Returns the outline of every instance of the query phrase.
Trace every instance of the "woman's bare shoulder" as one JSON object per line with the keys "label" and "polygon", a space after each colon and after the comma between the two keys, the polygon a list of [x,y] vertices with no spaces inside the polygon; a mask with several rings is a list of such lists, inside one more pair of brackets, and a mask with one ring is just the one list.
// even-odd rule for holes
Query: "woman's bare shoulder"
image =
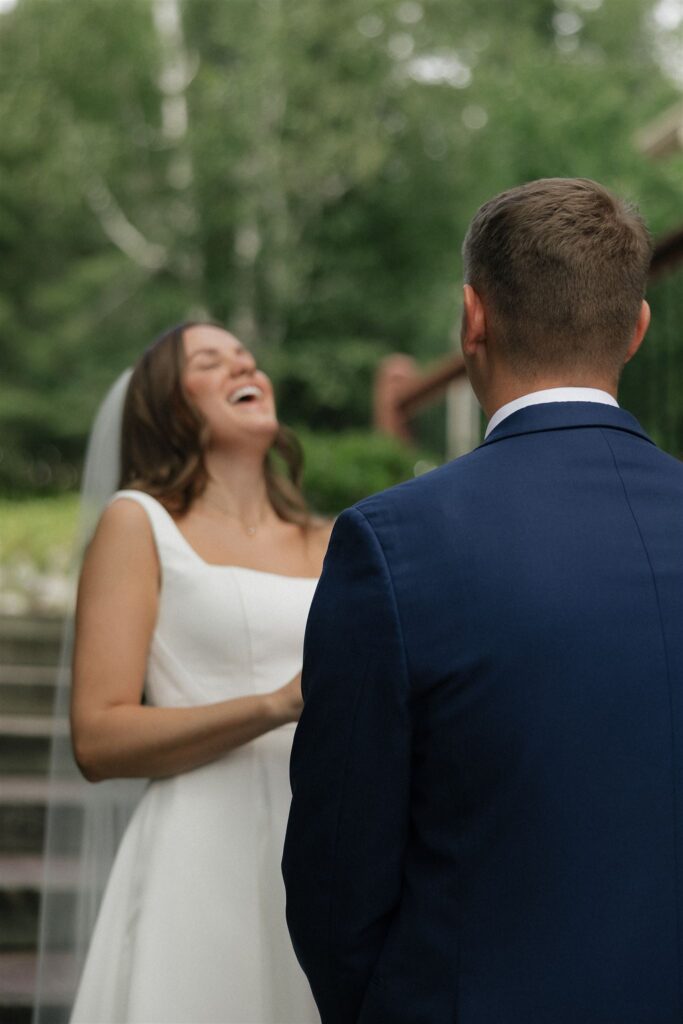
{"label": "woman's bare shoulder", "polygon": [[151,527],[148,515],[142,505],[134,499],[123,495],[117,497],[107,505],[101,515],[96,532],[115,534],[124,531],[144,532],[151,536]]}
{"label": "woman's bare shoulder", "polygon": [[104,509],[86,553],[86,559],[100,558],[115,559],[123,556],[127,560],[141,557],[155,561],[156,554],[152,530],[149,518],[144,508],[137,501],[122,496],[111,503]]}

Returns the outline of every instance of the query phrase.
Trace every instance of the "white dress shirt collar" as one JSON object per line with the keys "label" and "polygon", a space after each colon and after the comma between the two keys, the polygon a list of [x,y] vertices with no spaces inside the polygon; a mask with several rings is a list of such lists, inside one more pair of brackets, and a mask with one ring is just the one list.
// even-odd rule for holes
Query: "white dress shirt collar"
{"label": "white dress shirt collar", "polygon": [[504,405],[494,412],[486,428],[485,439],[505,419],[512,414],[526,407],[539,404],[562,402],[592,402],[618,407],[618,403],[611,394],[599,389],[582,387],[556,387],[535,392],[522,396]]}

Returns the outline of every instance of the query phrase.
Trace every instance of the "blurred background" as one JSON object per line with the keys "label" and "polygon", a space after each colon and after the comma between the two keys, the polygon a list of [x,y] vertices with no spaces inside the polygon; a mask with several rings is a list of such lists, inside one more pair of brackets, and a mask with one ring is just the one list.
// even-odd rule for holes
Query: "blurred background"
{"label": "blurred background", "polygon": [[[92,413],[112,381],[162,329],[191,316],[216,318],[252,348],[275,382],[282,419],[299,431],[307,455],[306,489],[315,508],[330,515],[365,495],[425,470],[478,442],[482,423],[465,385],[447,383],[457,371],[461,241],[476,206],[498,190],[541,176],[592,176],[639,204],[658,242],[649,293],[655,320],[644,349],[625,374],[622,399],[666,450],[683,455],[683,0],[17,0],[0,0],[0,783],[0,913],[0,1021],[29,1021],[52,686],[62,612],[70,603],[79,472]],[[53,999],[59,1004],[59,965]]]}
{"label": "blurred background", "polygon": [[[450,456],[445,402],[432,403],[413,423],[413,447],[372,431],[373,379],[384,356],[404,352],[424,367],[457,346],[461,240],[474,209],[490,194],[533,177],[592,176],[639,202],[657,238],[683,226],[683,108],[683,6],[680,0],[295,0],[0,0],[0,563],[6,611],[63,605],[68,593],[59,581],[71,543],[80,461],[93,412],[111,381],[162,329],[187,317],[214,317],[252,347],[275,381],[282,419],[299,430],[307,452],[307,489],[314,506],[328,513]],[[680,284],[670,272],[653,289],[655,328],[624,397],[664,446],[681,451],[681,359],[665,374],[665,361],[679,342]],[[650,362],[657,366],[655,384],[644,381]]]}

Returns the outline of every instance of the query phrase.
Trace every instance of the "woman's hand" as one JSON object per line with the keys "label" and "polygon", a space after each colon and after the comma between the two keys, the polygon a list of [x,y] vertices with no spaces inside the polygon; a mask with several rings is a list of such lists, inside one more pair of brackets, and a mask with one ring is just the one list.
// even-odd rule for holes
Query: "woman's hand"
{"label": "woman's hand", "polygon": [[301,671],[295,676],[288,683],[271,694],[275,716],[281,724],[298,721],[303,707],[303,700],[301,690]]}

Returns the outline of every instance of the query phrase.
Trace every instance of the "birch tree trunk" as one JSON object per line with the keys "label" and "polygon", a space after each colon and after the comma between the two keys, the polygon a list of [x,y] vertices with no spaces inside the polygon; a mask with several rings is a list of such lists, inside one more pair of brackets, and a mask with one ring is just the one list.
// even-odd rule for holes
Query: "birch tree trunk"
{"label": "birch tree trunk", "polygon": [[166,176],[172,197],[169,202],[168,223],[172,238],[171,245],[173,266],[180,279],[189,285],[200,285],[203,275],[203,261],[198,239],[199,219],[194,194],[194,170],[189,135],[190,122],[187,90],[196,70],[188,56],[183,30],[181,0],[153,0],[153,20],[159,43],[161,59],[157,83],[161,96],[161,125],[162,137],[169,151],[169,156]]}

